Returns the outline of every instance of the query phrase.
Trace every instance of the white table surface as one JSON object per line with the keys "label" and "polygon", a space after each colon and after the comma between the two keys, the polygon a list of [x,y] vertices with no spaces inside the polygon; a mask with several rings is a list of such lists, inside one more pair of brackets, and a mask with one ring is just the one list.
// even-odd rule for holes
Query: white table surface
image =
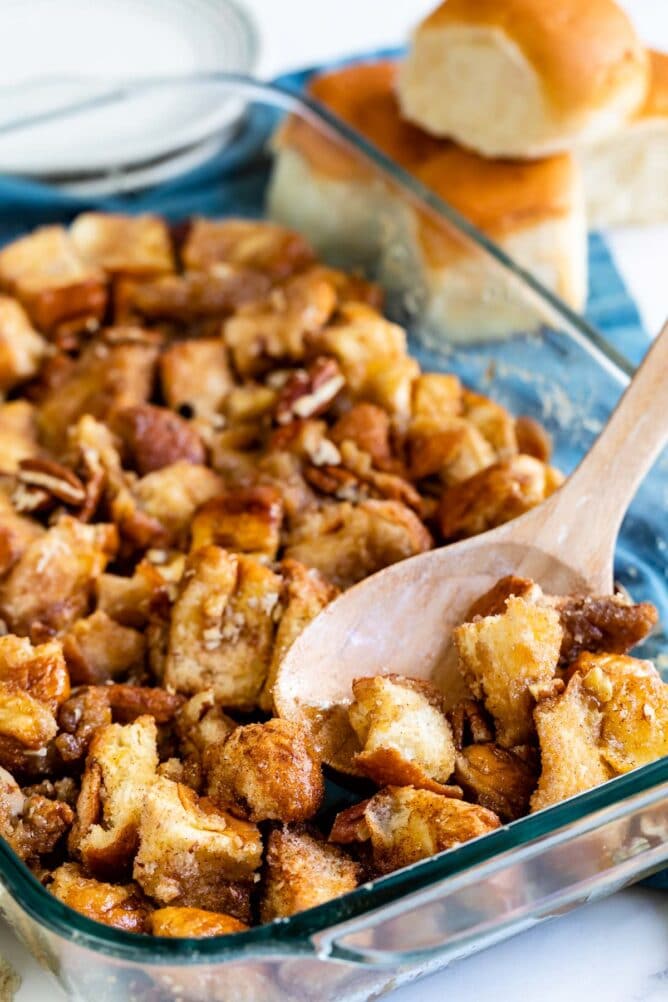
{"label": "white table surface", "polygon": [[[668,893],[633,888],[542,925],[391,995],[393,1002],[441,1002],[445,997],[455,1002],[518,1002],[594,1002],[668,1002]],[[259,22],[262,39],[260,75],[267,77],[289,68],[324,61],[351,52],[402,43],[410,27],[435,5],[433,0],[339,0],[329,3],[300,0],[245,0]],[[668,226],[612,232],[610,241],[617,263],[640,307],[648,329],[657,331],[668,313]],[[58,1002],[64,998],[50,977],[42,973],[8,928],[0,922],[0,953],[9,960],[23,980],[15,1002]],[[627,0],[625,6],[633,15],[646,42],[668,50],[668,0]]]}

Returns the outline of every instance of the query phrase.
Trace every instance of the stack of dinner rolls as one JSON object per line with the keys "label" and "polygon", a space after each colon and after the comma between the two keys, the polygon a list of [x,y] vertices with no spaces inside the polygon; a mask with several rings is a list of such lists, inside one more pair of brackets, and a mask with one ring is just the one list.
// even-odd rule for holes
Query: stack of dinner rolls
{"label": "stack of dinner rolls", "polygon": [[[668,219],[668,55],[645,50],[625,12],[612,0],[445,0],[415,31],[405,60],[353,64],[311,79],[310,94],[485,233],[513,259],[576,310],[584,307],[587,291],[587,227]],[[292,118],[276,136],[277,157],[270,193],[270,210],[280,221],[301,228],[323,254],[375,265],[386,285],[401,293],[411,293],[436,336],[461,341],[503,336],[538,326],[546,317],[515,285],[514,277],[455,233],[440,227],[428,213],[399,196],[364,162],[303,122]]]}

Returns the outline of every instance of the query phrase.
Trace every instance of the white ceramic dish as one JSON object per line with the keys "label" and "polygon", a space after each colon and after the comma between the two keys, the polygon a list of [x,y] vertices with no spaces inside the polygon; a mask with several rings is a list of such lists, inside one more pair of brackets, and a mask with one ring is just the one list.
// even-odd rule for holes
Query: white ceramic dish
{"label": "white ceramic dish", "polygon": [[226,0],[117,0],[103,4],[80,0],[4,0],[0,6],[0,172],[50,178],[142,164],[203,142],[232,124],[241,111],[238,102],[221,100],[218,90],[197,85],[188,88],[181,80],[174,88],[148,88],[29,127],[1,134],[3,123],[116,92],[123,82],[169,76],[184,77],[207,72],[251,73],[256,65],[257,45],[254,27],[244,11]]}

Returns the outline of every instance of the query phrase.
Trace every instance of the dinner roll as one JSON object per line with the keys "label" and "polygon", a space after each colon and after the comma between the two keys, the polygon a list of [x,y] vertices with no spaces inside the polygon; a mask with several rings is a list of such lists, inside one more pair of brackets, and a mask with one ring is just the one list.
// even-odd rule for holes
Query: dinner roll
{"label": "dinner roll", "polygon": [[[403,194],[358,154],[301,121],[292,118],[276,138],[277,159],[270,189],[269,205],[273,218],[301,230],[321,253],[334,262],[356,245],[352,260],[372,267],[386,288],[400,297],[420,318],[422,331],[436,338],[461,341],[505,336],[518,331],[535,329],[541,321],[535,301],[531,306],[514,276],[459,233]],[[586,289],[586,231],[580,170],[572,157],[565,155],[533,162],[487,160],[448,141],[436,139],[402,119],[395,95],[397,64],[385,61],[350,66],[313,79],[309,92],[499,244],[514,259],[575,308],[583,307]]]}
{"label": "dinner roll", "polygon": [[397,84],[403,115],[435,135],[449,138],[490,157],[538,157],[563,151],[610,134],[642,103],[647,87],[647,57],[627,15],[610,0],[446,0],[417,27]]}
{"label": "dinner roll", "polygon": [[587,211],[591,226],[652,223],[668,220],[668,54],[654,51],[650,53],[650,86],[645,103],[629,123],[613,135],[582,150]]}

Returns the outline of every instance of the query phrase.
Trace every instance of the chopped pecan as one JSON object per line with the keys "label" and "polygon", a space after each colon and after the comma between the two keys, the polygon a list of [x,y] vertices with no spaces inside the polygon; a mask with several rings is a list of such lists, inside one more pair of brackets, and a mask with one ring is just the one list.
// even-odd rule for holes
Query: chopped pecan
{"label": "chopped pecan", "polygon": [[111,723],[112,717],[108,697],[104,686],[87,686],[73,692],[71,696],[61,706],[58,715],[58,723],[60,731],[55,741],[55,745],[63,761],[67,763],[76,762],[85,758],[90,742],[97,731],[102,727]]}
{"label": "chopped pecan", "polygon": [[322,356],[316,358],[307,368],[297,370],[290,375],[280,391],[275,410],[275,417],[278,424],[286,424],[295,419],[304,419],[316,416],[326,412],[344,385],[345,381],[337,363],[334,359]]}

